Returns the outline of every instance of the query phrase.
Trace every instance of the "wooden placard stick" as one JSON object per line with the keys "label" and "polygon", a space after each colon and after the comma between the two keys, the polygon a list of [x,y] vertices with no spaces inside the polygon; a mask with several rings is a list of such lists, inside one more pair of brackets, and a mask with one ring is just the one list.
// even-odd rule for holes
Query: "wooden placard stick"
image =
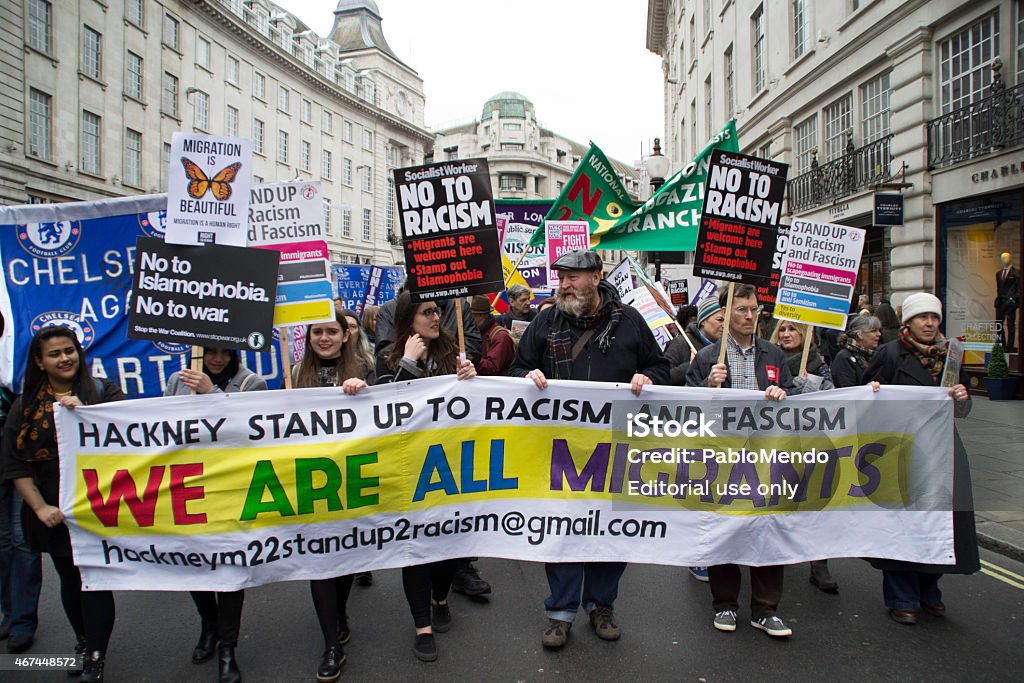
{"label": "wooden placard stick", "polygon": [[718,364],[725,363],[727,346],[727,342],[730,332],[730,323],[734,293],[734,283],[730,282],[728,287],[722,335],[720,339],[720,347],[718,360]]}
{"label": "wooden placard stick", "polygon": [[[459,347],[459,355],[460,361],[465,361],[467,357],[466,355],[465,338],[462,307],[463,301],[463,297],[460,296],[455,298],[457,328]],[[440,320],[438,324],[443,324]]]}
{"label": "wooden placard stick", "polygon": [[810,323],[806,325],[802,325],[804,328],[803,349],[799,369],[798,376],[803,376],[806,370],[806,367],[809,356],[814,328]]}
{"label": "wooden placard stick", "polygon": [[[193,345],[191,350],[190,369],[197,372],[202,372],[204,351],[202,346],[197,346]],[[189,391],[192,395],[196,393],[195,388]]]}

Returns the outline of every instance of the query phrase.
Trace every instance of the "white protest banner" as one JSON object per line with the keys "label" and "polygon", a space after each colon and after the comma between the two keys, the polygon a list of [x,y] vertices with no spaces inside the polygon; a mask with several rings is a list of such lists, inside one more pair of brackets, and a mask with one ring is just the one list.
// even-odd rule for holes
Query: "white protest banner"
{"label": "white protest banner", "polygon": [[610,283],[615,287],[621,297],[625,296],[635,288],[630,261],[624,259],[614,268],[607,278]]}
{"label": "white protest banner", "polygon": [[[627,561],[689,566],[790,564],[828,557],[876,557],[952,565],[952,400],[939,387],[854,387],[769,402],[753,391],[646,386],[639,401],[627,385],[554,380],[542,391],[526,379],[443,377],[371,387],[349,397],[338,388],[236,393],[148,399],[55,410],[61,461],[60,500],[85,590],[234,590],[281,580],[313,579],[466,556],[490,556],[546,562]],[[668,434],[677,426],[683,435],[657,438],[654,417]]]}
{"label": "white protest banner", "polygon": [[561,256],[569,251],[582,250],[590,250],[589,223],[585,221],[557,221],[553,220],[545,222],[545,245],[548,273],[548,287],[558,288],[559,284],[558,274],[550,267]]}
{"label": "white protest banner", "polygon": [[638,287],[622,297],[622,302],[636,308],[644,317],[649,326],[652,330],[676,322],[659,304],[655,297],[647,287]]}
{"label": "white protest banner", "polygon": [[956,339],[947,339],[947,352],[943,370],[942,382],[939,384],[944,387],[952,387],[960,383],[959,377],[965,353],[965,343]]}
{"label": "white protest banner", "polygon": [[170,244],[192,245],[211,244],[245,246],[252,166],[252,141],[247,139],[174,132],[172,136],[169,170],[165,241]]}
{"label": "white protest banner", "polygon": [[333,302],[334,290],[330,277],[328,248],[325,239],[323,201],[319,182],[283,182],[257,185],[252,190],[249,211],[248,246],[278,251],[280,255],[274,326],[285,326],[335,321],[335,312]]}
{"label": "white protest banner", "polygon": [[775,305],[774,317],[844,331],[846,327],[849,308],[857,280],[866,231],[859,228],[795,219],[789,229],[788,248],[782,262],[782,276]]}

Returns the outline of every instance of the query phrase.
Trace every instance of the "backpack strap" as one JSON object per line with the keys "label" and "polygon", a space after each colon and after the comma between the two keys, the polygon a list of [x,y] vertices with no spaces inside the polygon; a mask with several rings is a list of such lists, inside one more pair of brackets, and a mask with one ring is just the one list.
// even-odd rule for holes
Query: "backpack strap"
{"label": "backpack strap", "polygon": [[592,328],[584,331],[573,346],[571,352],[571,360],[574,362],[586,344],[594,334],[595,330]]}

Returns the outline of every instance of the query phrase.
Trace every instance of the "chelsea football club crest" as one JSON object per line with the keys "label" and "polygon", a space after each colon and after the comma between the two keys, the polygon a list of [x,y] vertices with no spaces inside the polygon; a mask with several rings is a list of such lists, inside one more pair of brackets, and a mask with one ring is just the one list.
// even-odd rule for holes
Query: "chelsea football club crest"
{"label": "chelsea football club crest", "polygon": [[65,255],[73,250],[78,244],[82,230],[81,221],[57,221],[53,222],[30,223],[17,226],[17,238],[20,245],[30,254],[39,258],[51,258]]}
{"label": "chelsea football club crest", "polygon": [[72,329],[84,349],[88,349],[95,337],[95,331],[90,322],[73,313],[68,311],[49,311],[36,316],[31,322],[30,327],[33,335],[42,329],[48,327],[60,326]]}

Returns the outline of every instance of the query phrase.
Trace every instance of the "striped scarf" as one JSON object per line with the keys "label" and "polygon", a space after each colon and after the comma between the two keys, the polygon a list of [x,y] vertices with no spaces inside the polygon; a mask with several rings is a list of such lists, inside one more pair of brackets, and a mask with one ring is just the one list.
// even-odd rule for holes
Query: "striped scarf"
{"label": "striped scarf", "polygon": [[571,379],[573,361],[572,356],[573,338],[572,327],[581,332],[605,326],[596,335],[594,340],[602,354],[607,352],[614,338],[614,334],[622,318],[622,306],[615,288],[603,279],[598,285],[598,292],[602,302],[594,315],[576,317],[567,315],[556,307],[547,340],[547,347],[553,358],[554,379]]}
{"label": "striped scarf", "polygon": [[930,344],[925,344],[914,339],[911,335],[907,326],[900,328],[898,335],[899,342],[912,353],[929,372],[935,381],[939,379],[943,372],[946,353],[946,340],[941,333],[937,332],[935,340]]}

